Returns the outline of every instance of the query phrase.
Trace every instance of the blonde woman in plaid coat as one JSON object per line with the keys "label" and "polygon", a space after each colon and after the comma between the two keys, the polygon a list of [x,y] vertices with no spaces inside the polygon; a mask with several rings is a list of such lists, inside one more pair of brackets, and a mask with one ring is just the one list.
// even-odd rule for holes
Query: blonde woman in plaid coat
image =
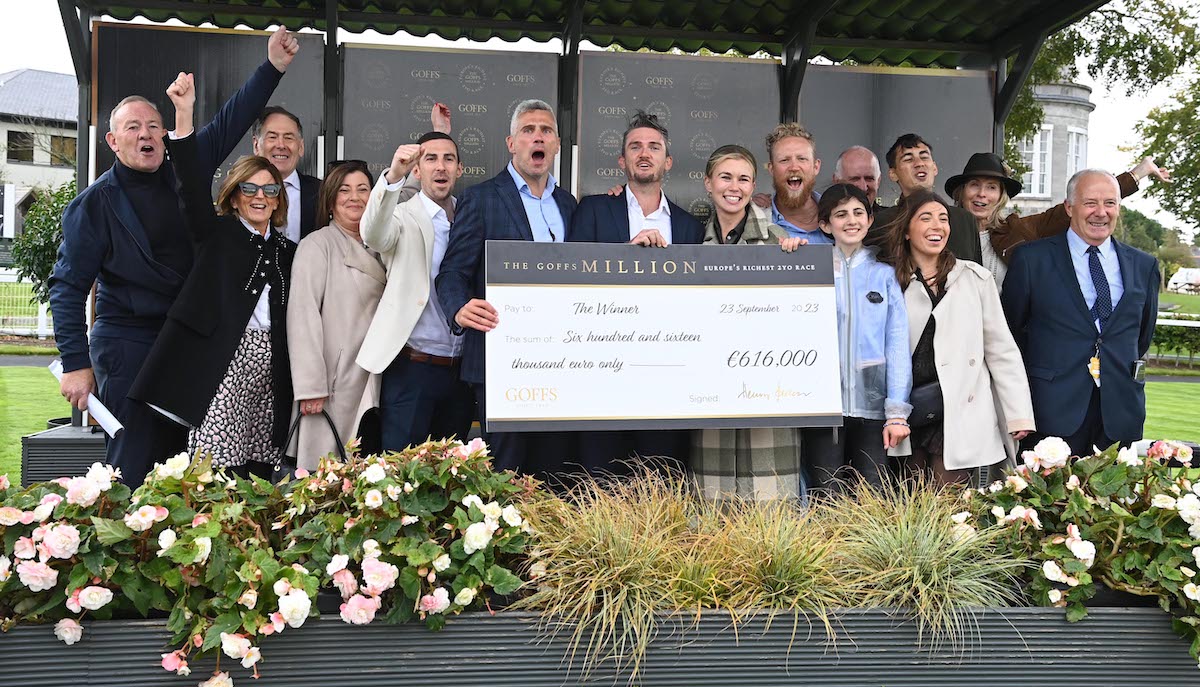
{"label": "blonde woman in plaid coat", "polygon": [[[692,431],[690,467],[700,491],[706,498],[715,499],[734,497],[762,500],[778,498],[798,499],[802,494],[800,436],[796,428],[756,428],[752,429],[702,429]],[[707,162],[704,183],[713,205],[713,212],[705,228],[704,245],[721,246],[752,245],[778,245],[788,253],[807,241],[799,238],[789,238],[785,230],[771,223],[766,211],[750,203],[755,187],[757,163],[753,155],[742,146],[726,145],[714,151]]]}

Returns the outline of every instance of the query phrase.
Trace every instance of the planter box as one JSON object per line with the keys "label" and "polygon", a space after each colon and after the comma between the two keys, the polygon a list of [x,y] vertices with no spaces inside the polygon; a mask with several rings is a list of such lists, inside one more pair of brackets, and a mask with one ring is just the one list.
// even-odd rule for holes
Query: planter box
{"label": "planter box", "polygon": [[[1014,608],[979,611],[974,629],[961,645],[930,652],[918,649],[915,625],[878,610],[846,612],[835,619],[837,642],[829,644],[822,628],[801,620],[795,631],[790,617],[752,619],[734,632],[725,614],[708,612],[694,628],[690,618],[666,617],[646,658],[638,685],[668,686],[799,685],[886,687],[920,686],[1021,687],[1114,685],[1156,687],[1197,684],[1200,674],[1185,642],[1171,632],[1169,616],[1156,609],[1100,608],[1082,623],[1067,624],[1060,609]],[[450,687],[559,687],[570,684],[629,685],[628,676],[599,671],[583,682],[574,663],[564,660],[565,639],[549,640],[536,636],[534,614],[503,612],[495,616],[477,612],[452,618],[443,632],[431,633],[422,625],[353,627],[333,615],[309,619],[304,627],[263,641],[262,679],[251,683],[236,661],[223,660],[240,687],[443,685]],[[189,679],[166,673],[157,666],[167,638],[162,621],[87,621],[83,641],[69,648],[54,638],[51,626],[20,626],[0,636],[0,685],[49,687],[112,686],[190,686],[206,678],[213,662],[195,663]]]}

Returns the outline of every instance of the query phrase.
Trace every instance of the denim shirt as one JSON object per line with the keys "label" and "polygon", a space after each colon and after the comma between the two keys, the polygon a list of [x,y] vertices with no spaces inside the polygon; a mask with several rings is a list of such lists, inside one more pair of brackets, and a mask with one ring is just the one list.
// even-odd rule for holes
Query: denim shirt
{"label": "denim shirt", "polygon": [[907,316],[904,297],[892,268],[877,261],[875,247],[861,247],[848,258],[835,246],[833,253],[838,322],[838,334],[841,364],[843,412],[845,416],[877,420],[908,417],[911,407],[908,402],[912,379]]}

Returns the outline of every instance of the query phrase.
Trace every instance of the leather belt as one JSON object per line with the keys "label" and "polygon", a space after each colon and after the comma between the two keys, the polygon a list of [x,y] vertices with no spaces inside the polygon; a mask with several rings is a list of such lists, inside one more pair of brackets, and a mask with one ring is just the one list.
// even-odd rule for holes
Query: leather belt
{"label": "leather belt", "polygon": [[414,362],[430,364],[435,366],[450,367],[457,366],[461,361],[461,357],[450,357],[434,355],[422,352],[405,345],[402,349],[401,355]]}

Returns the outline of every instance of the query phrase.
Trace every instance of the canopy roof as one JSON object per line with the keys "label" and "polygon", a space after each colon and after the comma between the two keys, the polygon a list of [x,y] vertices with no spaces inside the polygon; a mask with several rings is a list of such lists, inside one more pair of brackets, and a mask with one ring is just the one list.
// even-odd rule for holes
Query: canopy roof
{"label": "canopy roof", "polygon": [[495,37],[511,41],[524,37],[542,41],[566,36],[573,25],[580,28],[580,38],[605,46],[615,44],[628,49],[740,51],[746,55],[762,51],[781,56],[787,45],[812,34],[814,43],[808,53],[837,61],[958,67],[966,53],[1006,56],[1035,35],[1055,32],[1105,3],[1101,0],[336,0],[59,0],[91,11],[124,19],[140,16],[159,21],[174,18],[192,26],[207,22],[226,28],[242,24],[257,28],[284,21],[291,29],[303,26],[325,28],[330,19],[349,31],[375,30],[390,34],[402,30],[415,35],[435,34],[447,39],[468,38],[479,42]]}

